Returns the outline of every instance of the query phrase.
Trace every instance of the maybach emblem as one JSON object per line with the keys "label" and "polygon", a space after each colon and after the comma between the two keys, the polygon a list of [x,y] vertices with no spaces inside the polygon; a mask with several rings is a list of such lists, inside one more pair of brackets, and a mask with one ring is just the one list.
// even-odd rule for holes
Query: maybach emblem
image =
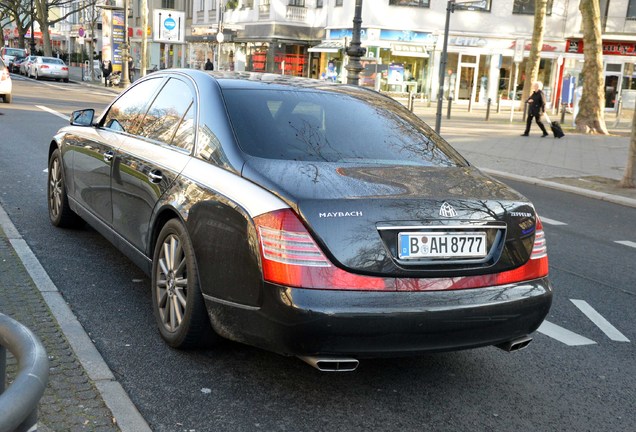
{"label": "maybach emblem", "polygon": [[454,208],[453,206],[446,202],[444,202],[441,207],[439,213],[440,216],[447,217],[453,217],[457,216],[457,212]]}

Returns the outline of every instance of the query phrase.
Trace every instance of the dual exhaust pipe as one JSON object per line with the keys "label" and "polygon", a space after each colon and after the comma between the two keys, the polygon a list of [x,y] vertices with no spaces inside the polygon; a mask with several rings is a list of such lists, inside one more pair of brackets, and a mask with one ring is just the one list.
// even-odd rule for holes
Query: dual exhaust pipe
{"label": "dual exhaust pipe", "polygon": [[[305,356],[299,356],[299,358],[311,366],[322,372],[351,372],[356,370],[359,364],[358,359],[343,357],[327,357]],[[496,345],[496,347],[508,352],[513,352],[521,350],[527,347],[533,339],[527,335]]]}

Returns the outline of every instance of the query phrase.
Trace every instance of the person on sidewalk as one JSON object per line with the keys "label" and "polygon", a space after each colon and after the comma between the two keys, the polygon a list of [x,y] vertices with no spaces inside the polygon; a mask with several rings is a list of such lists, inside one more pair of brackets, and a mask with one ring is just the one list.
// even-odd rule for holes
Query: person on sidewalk
{"label": "person on sidewalk", "polygon": [[109,87],[109,82],[110,74],[111,76],[113,70],[111,62],[108,60],[104,60],[102,64],[102,72],[104,79],[105,87]]}
{"label": "person on sidewalk", "polygon": [[548,133],[541,119],[541,118],[545,112],[546,99],[542,91],[543,83],[538,81],[533,83],[532,88],[533,92],[527,100],[528,108],[528,116],[525,131],[522,135],[528,137],[533,118],[543,133],[541,138],[548,136]]}
{"label": "person on sidewalk", "polygon": [[210,60],[209,58],[208,58],[205,64],[204,69],[207,70],[214,70],[214,68],[213,64]]}

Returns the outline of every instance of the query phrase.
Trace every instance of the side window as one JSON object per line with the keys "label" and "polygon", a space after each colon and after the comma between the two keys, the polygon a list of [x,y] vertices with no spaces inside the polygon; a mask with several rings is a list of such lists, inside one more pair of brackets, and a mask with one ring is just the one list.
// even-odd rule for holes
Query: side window
{"label": "side window", "polygon": [[153,102],[141,123],[137,135],[176,146],[191,151],[194,143],[194,109],[193,105],[194,99],[192,92],[187,84],[179,79],[171,78],[161,90]]}
{"label": "side window", "polygon": [[151,79],[135,86],[121,96],[110,108],[104,120],[103,127],[129,133],[134,133],[135,126],[143,116],[149,100],[149,97],[155,93],[162,79]]}

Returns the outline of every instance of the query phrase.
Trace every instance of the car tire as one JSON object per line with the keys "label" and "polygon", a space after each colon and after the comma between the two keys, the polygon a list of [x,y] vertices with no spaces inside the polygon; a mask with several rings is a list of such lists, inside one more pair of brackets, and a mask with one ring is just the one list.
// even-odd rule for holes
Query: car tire
{"label": "car tire", "polygon": [[52,224],[57,227],[68,228],[81,224],[81,218],[75,213],[71,209],[68,203],[68,199],[64,177],[62,170],[62,162],[60,150],[56,149],[50,156],[48,168],[48,175],[47,198],[49,218]]}
{"label": "car tire", "polygon": [[41,78],[39,78],[37,70],[35,70],[34,74],[34,78],[35,80],[39,80]]}
{"label": "car tire", "polygon": [[63,80],[66,84],[67,82],[68,84],[69,80],[68,78],[64,78]]}
{"label": "car tire", "polygon": [[203,298],[200,290],[198,274],[194,252],[190,238],[183,224],[177,219],[171,219],[163,227],[157,239],[153,255],[152,274],[152,294],[153,312],[161,335],[165,342],[172,347],[182,349],[196,348],[208,346],[217,341],[218,337],[212,329]]}

